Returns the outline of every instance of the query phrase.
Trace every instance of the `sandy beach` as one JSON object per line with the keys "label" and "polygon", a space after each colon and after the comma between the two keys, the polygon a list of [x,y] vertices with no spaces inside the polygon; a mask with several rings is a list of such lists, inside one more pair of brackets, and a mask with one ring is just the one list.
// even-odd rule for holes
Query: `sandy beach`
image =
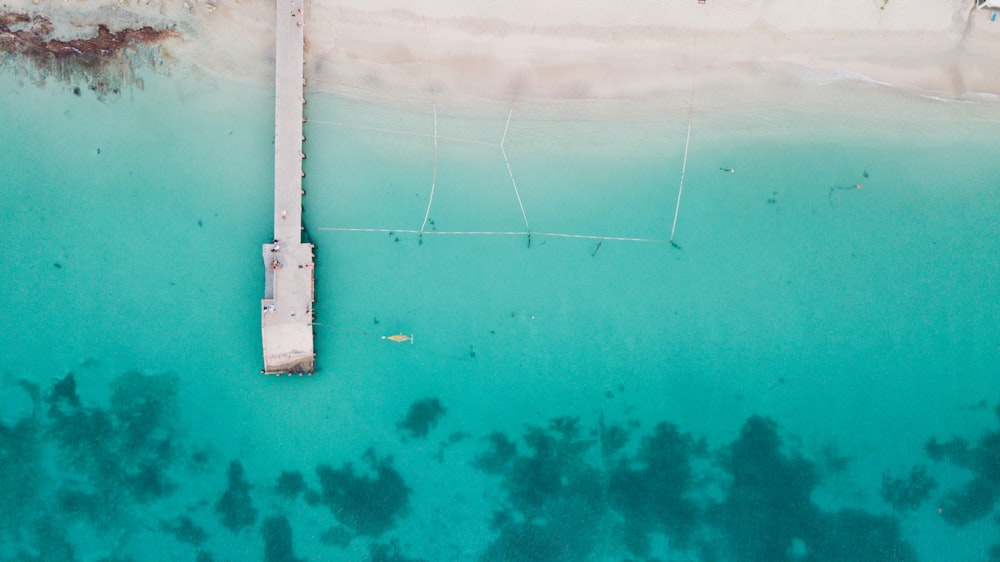
{"label": "sandy beach", "polygon": [[[508,99],[563,100],[685,100],[693,85],[699,94],[732,97],[754,88],[773,94],[766,84],[794,80],[826,81],[841,79],[866,81],[953,98],[1000,93],[1000,23],[989,21],[990,10],[975,10],[973,0],[855,0],[802,3],[786,0],[715,0],[675,3],[647,0],[612,5],[598,2],[459,2],[455,0],[415,3],[400,0],[348,1],[315,0],[307,4],[307,75],[311,88],[349,97],[403,105],[451,99],[455,103]],[[163,46],[172,65],[199,68],[227,77],[267,84],[273,74],[273,3],[254,1],[119,2],[14,0],[3,10],[44,16],[55,23],[52,36],[75,37],[103,22],[113,29],[144,26],[177,30],[178,35]]]}

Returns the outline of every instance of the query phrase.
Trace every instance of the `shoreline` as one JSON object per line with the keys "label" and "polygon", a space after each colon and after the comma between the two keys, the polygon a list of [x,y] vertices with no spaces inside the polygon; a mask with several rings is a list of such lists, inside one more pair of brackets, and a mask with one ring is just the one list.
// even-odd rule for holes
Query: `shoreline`
{"label": "shoreline", "polygon": [[[807,9],[789,0],[751,0],[733,6],[720,0],[666,7],[653,1],[640,0],[626,11],[586,2],[574,9],[519,3],[482,5],[473,10],[455,0],[413,6],[402,0],[330,2],[315,0],[307,5],[306,74],[310,90],[412,110],[439,103],[448,113],[478,115],[487,107],[519,101],[576,107],[592,105],[686,107],[690,97],[716,99],[718,108],[745,106],[757,95],[765,104],[798,84],[865,83],[913,97],[993,103],[1000,99],[1000,76],[992,70],[1000,66],[1000,23],[989,22],[989,10],[976,10],[970,0],[950,0],[946,6],[932,0],[914,0],[916,6],[870,0],[829,1]],[[273,4],[267,3],[221,4],[217,0],[116,5],[84,0],[75,5],[49,0],[16,0],[2,7],[3,12],[42,16],[53,22],[52,38],[77,38],[83,31],[105,23],[112,31],[142,25],[174,30],[161,44],[167,73],[196,69],[227,79],[265,84],[273,81]]]}
{"label": "shoreline", "polygon": [[948,7],[924,0],[917,6],[884,5],[884,10],[873,7],[878,2],[852,1],[808,7],[823,17],[805,17],[802,6],[782,0],[749,2],[735,6],[715,2],[665,7],[655,2],[638,2],[632,9],[616,11],[585,3],[571,14],[528,4],[478,7],[474,15],[457,3],[437,3],[423,14],[405,10],[405,2],[383,0],[367,9],[313,2],[310,27],[323,29],[323,40],[312,33],[307,60],[312,87],[353,98],[431,98],[467,98],[495,101],[518,99],[574,101],[628,100],[685,103],[692,85],[707,78],[719,88],[757,86],[763,81],[809,78],[830,80],[848,76],[888,85],[903,91],[927,92],[958,99],[1000,93],[1000,77],[993,72],[1000,62],[992,53],[1000,52],[1000,25],[989,24],[987,12],[974,10],[970,2],[952,1]]}

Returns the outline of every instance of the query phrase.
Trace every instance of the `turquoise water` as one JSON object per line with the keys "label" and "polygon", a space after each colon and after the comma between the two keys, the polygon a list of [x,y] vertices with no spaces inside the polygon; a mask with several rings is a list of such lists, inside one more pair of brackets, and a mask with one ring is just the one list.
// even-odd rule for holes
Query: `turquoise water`
{"label": "turquoise water", "polygon": [[[0,157],[5,204],[0,342],[9,351],[2,372],[2,559],[271,560],[995,560],[997,483],[1000,340],[1000,171],[994,150],[997,126],[994,105],[922,100],[906,118],[842,106],[785,112],[774,106],[727,116],[696,113],[676,240],[681,249],[659,242],[512,236],[445,236],[334,231],[323,228],[419,229],[434,174],[432,113],[379,107],[317,93],[308,98],[305,222],[317,253],[316,343],[319,371],[312,379],[262,377],[258,305],[264,287],[259,245],[270,238],[272,93],[266,88],[201,77],[148,77],[145,88],[106,104],[59,87],[20,85],[4,75]],[[593,110],[575,119],[546,119],[544,103],[515,106],[504,143],[532,231],[663,239],[669,235],[684,147],[685,120],[658,107],[648,119],[606,117]],[[476,115],[457,117],[438,106],[440,138],[431,229],[521,231],[525,226],[499,145],[511,106],[484,103]],[[415,336],[412,346],[381,339],[400,332]]]}

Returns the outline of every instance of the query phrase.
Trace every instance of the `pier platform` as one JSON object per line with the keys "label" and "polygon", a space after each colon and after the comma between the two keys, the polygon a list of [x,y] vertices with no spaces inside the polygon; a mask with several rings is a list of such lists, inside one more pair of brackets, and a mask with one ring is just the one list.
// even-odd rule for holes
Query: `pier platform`
{"label": "pier platform", "polygon": [[265,295],[261,302],[264,374],[313,374],[315,360],[313,337],[314,267],[313,245],[302,243],[302,179],[303,175],[302,162],[304,86],[304,0],[276,0],[275,91],[274,239],[262,247],[265,271]]}

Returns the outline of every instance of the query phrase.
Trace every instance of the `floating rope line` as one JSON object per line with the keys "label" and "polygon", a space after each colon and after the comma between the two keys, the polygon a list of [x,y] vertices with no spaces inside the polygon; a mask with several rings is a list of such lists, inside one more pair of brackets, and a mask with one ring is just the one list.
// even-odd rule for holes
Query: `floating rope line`
{"label": "floating rope line", "polygon": [[427,54],[430,50],[430,45],[429,30],[426,22],[426,18],[421,17],[425,33],[425,42],[427,51],[424,57],[424,64],[428,77],[428,85],[430,90],[432,101],[433,127],[433,165],[432,178],[428,202],[424,217],[420,229],[420,235],[421,239],[429,219],[429,215],[432,205],[435,191],[438,159],[438,121],[436,109],[436,97],[434,87],[434,80]]}
{"label": "floating rope line", "polygon": [[[433,134],[404,130],[353,124],[344,122],[309,119],[309,124],[318,124],[358,130],[363,130],[391,134],[409,136],[424,138],[434,138]],[[496,142],[492,142],[467,138],[442,135],[438,135],[437,139],[441,141],[447,141],[487,146],[494,147],[498,146]]]}
{"label": "floating rope line", "polygon": [[436,108],[436,103],[432,103],[432,107],[434,122],[433,162],[433,166],[432,179],[428,203],[420,230],[420,235],[422,236],[429,218],[429,214],[432,206],[435,189],[438,158],[438,124]]}
{"label": "floating rope line", "polygon": [[688,156],[690,136],[692,125],[691,118],[689,115],[689,121],[687,129],[687,133],[683,160],[678,193],[672,225],[670,234],[669,241],[675,248],[679,246],[674,242],[674,238],[679,212],[686,170],[686,165]]}
{"label": "floating rope line", "polygon": [[650,238],[596,235],[548,232],[510,231],[423,231],[411,229],[369,228],[347,227],[319,227],[311,230],[338,232],[373,233],[457,236],[469,235],[474,236],[522,236],[529,235],[545,237],[607,241],[658,243],[666,243],[668,240]]}
{"label": "floating rope line", "polygon": [[427,72],[428,84],[431,96],[433,120],[433,163],[432,178],[428,201],[424,217],[420,228],[419,239],[422,244],[422,237],[429,219],[429,215],[432,207],[436,184],[437,169],[438,163],[438,120],[436,108],[436,93],[434,87],[434,79],[428,57],[430,50],[430,42],[429,29],[426,22],[426,18],[421,17],[425,33],[425,42],[426,50],[424,58],[424,65]]}
{"label": "floating rope line", "polygon": [[511,119],[515,101],[512,99],[511,106],[500,143],[500,149],[504,159],[516,196],[524,222],[527,233],[530,247],[531,234],[530,228],[521,197],[514,177],[512,171],[507,154],[505,150],[505,142]]}
{"label": "floating rope line", "polygon": [[690,143],[690,138],[693,121],[693,104],[695,84],[697,48],[697,35],[695,35],[692,52],[691,83],[688,102],[688,122],[682,168],[680,177],[678,193],[672,225],[669,240],[670,244],[675,248],[681,248],[674,241],[674,239],[683,189]]}

